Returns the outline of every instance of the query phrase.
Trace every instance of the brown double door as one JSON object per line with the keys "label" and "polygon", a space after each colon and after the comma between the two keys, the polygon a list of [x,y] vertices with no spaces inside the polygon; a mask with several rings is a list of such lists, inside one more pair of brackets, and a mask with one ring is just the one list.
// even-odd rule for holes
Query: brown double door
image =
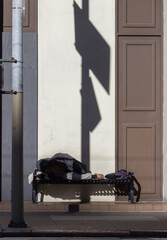
{"label": "brown double door", "polygon": [[141,185],[141,199],[146,200],[161,200],[162,181],[161,172],[162,131],[161,127],[162,115],[162,99],[161,68],[162,64],[161,47],[161,0],[119,0],[117,5],[118,21],[117,47],[118,65],[117,90],[118,94],[117,99],[117,140],[117,146],[118,154],[117,165],[118,169],[123,168],[133,172]]}

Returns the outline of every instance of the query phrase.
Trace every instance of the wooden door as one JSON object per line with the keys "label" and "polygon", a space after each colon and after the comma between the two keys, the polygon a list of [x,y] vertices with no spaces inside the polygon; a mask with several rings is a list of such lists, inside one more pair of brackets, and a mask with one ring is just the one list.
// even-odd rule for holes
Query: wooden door
{"label": "wooden door", "polygon": [[[142,190],[141,199],[154,200],[161,200],[161,192],[162,188],[161,175],[161,157],[162,143],[161,128],[162,100],[161,67],[162,63],[161,48],[161,28],[160,5],[161,1],[151,0],[120,0],[118,10],[118,41],[117,45],[118,67],[118,78],[117,86],[118,90],[117,101],[117,122],[118,126],[117,131],[117,140],[118,160],[117,165],[118,169],[123,168],[133,172],[140,183]],[[145,14],[149,16],[141,18],[142,15],[136,15],[137,8]]]}

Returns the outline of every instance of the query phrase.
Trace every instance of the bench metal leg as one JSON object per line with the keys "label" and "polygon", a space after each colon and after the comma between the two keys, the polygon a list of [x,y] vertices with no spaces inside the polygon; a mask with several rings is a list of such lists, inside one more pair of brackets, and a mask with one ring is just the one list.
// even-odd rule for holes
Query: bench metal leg
{"label": "bench metal leg", "polygon": [[129,202],[134,203],[134,182],[132,178],[131,179],[129,187]]}
{"label": "bench metal leg", "polygon": [[34,178],[32,185],[32,202],[35,203],[37,202],[37,184]]}

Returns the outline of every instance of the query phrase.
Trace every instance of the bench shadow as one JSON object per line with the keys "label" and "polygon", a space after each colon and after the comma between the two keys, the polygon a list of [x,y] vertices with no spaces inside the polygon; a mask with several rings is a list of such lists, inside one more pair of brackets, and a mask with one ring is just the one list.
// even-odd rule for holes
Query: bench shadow
{"label": "bench shadow", "polygon": [[[128,183],[125,183],[121,184],[54,184],[56,185],[50,184],[39,184],[38,187],[38,198],[37,202],[47,202],[47,198],[48,199],[52,198],[51,202],[56,201],[76,201],[82,203],[89,202],[90,198],[94,196],[98,197],[101,196],[105,196],[111,197],[111,201],[113,201],[113,196],[120,196],[120,197],[124,196],[124,200],[128,201],[129,193],[129,185]],[[140,185],[135,185],[134,188],[134,195],[136,198],[135,202],[138,202],[140,198],[141,188],[140,184],[138,183]]]}

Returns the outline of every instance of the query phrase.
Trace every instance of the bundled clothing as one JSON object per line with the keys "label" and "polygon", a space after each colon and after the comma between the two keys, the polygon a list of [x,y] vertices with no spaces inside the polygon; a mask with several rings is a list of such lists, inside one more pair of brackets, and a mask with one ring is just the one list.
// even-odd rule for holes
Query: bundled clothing
{"label": "bundled clothing", "polygon": [[90,179],[92,178],[92,174],[90,170],[86,167],[86,165],[80,162],[68,154],[64,153],[58,153],[53,156],[54,157],[42,159],[38,161],[37,160],[36,166],[37,170],[43,173],[47,174],[48,178],[63,179],[65,179],[77,181],[86,179]]}

